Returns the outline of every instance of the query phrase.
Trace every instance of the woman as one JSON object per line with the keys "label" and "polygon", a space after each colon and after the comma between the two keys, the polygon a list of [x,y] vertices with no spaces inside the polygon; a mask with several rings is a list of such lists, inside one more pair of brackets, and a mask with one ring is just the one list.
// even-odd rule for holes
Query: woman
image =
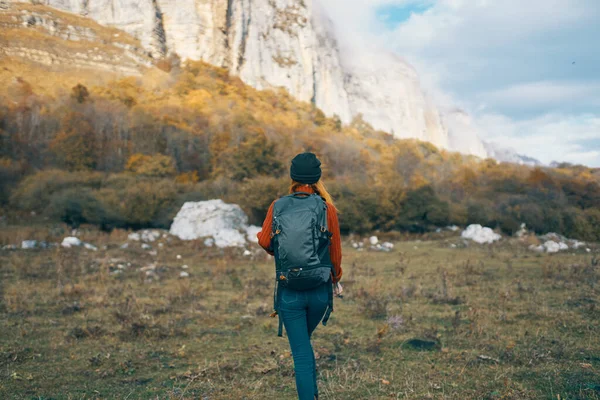
{"label": "woman", "polygon": [[[335,295],[340,296],[343,289],[339,283],[342,276],[341,261],[341,240],[337,213],[330,195],[321,181],[321,163],[313,153],[303,153],[298,155],[292,160],[290,174],[292,181],[289,191],[291,195],[317,194],[323,198],[327,207],[326,214],[326,228],[330,237],[329,252],[329,257],[333,267],[330,280],[314,288],[307,290],[294,290],[288,287],[282,287],[278,289],[279,305],[276,309],[286,330],[294,362],[297,392],[299,400],[309,400],[318,399],[316,365],[310,339],[313,332],[322,319],[325,325],[331,308],[330,292],[333,283]],[[274,255],[272,239],[273,235],[273,217],[276,200],[270,206],[261,231],[257,235],[260,244],[269,254]]]}

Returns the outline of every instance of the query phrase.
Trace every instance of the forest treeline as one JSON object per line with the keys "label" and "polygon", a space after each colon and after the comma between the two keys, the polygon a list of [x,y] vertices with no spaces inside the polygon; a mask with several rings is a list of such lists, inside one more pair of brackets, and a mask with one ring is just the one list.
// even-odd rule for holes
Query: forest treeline
{"label": "forest treeline", "polygon": [[583,240],[600,240],[600,172],[586,167],[567,165],[551,168],[530,167],[496,162],[444,151],[424,142],[394,139],[390,134],[374,130],[358,116],[347,126],[337,118],[329,118],[310,104],[296,101],[284,91],[256,91],[222,69],[197,62],[171,68],[167,78],[159,85],[146,85],[142,78],[126,78],[101,87],[87,87],[81,84],[52,95],[38,93],[26,79],[18,78],[0,96],[0,206],[6,210],[34,211],[71,224],[92,223],[107,229],[118,227],[167,227],[184,201],[218,198],[240,204],[254,224],[260,224],[270,201],[287,191],[289,160],[300,151],[313,150],[323,161],[325,181],[337,202],[342,231],[362,233],[380,229],[425,232],[439,226],[478,223],[515,233],[522,221],[539,234],[552,231]]}

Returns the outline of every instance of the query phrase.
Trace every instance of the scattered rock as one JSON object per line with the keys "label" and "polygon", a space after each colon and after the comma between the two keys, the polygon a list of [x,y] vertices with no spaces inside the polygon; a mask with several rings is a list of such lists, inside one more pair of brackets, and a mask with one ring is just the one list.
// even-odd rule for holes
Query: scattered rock
{"label": "scattered rock", "polygon": [[98,249],[97,247],[89,243],[83,243],[83,245],[86,249],[94,251],[97,251]]}
{"label": "scattered rock", "polygon": [[150,264],[148,265],[140,268],[140,271],[144,272],[153,271],[156,269],[156,264]]}
{"label": "scattered rock", "polygon": [[188,265],[184,265],[183,264],[182,269],[188,269],[189,268]]}
{"label": "scattered rock", "polygon": [[176,259],[179,260],[183,259],[182,258],[182,256],[178,254],[177,256],[176,254]]}
{"label": "scattered rock", "polygon": [[129,243],[125,243],[121,245],[120,248],[123,249],[127,249],[129,247]]}
{"label": "scattered rock", "polygon": [[539,246],[533,245],[528,246],[529,250],[542,253],[545,252],[546,249],[545,249],[544,245],[537,245]]}
{"label": "scattered rock", "polygon": [[17,246],[13,244],[8,244],[10,245],[6,245],[1,248],[4,250],[13,250],[17,249]]}
{"label": "scattered rock", "polygon": [[495,233],[492,229],[487,227],[483,227],[478,224],[469,225],[462,233],[461,237],[475,241],[477,243],[483,244],[487,244],[492,243],[501,239],[501,235]]}
{"label": "scattered rock", "polygon": [[65,248],[70,248],[76,246],[80,246],[82,245],[82,241],[76,237],[71,237],[65,237],[60,245]]}
{"label": "scattered rock", "polygon": [[587,243],[576,240],[567,238],[554,232],[551,232],[546,234],[539,237],[544,243],[540,245],[530,245],[529,249],[536,252],[557,253],[561,251],[567,250],[571,248],[575,250],[585,246]]}
{"label": "scattered rock", "polygon": [[497,363],[501,362],[498,359],[490,357],[491,356],[484,355],[480,355],[479,354],[478,359],[485,361],[489,361]]}
{"label": "scattered rock", "polygon": [[246,249],[245,251],[244,249],[243,256],[248,256],[252,255],[252,251],[251,253],[250,251]]}
{"label": "scattered rock", "polygon": [[382,244],[380,243],[378,243],[369,247],[369,250],[376,251],[385,252],[389,252],[393,249],[394,245],[392,243],[386,242]]}
{"label": "scattered rock", "polygon": [[33,249],[37,247],[38,243],[36,240],[24,240],[23,242],[22,240],[21,247],[23,249]]}
{"label": "scattered rock", "polygon": [[139,241],[141,240],[141,237],[139,233],[135,232],[128,234],[128,240]]}
{"label": "scattered rock", "polygon": [[447,226],[446,229],[451,231],[454,232],[458,231],[460,228],[458,226],[454,225],[450,226]]}
{"label": "scattered rock", "polygon": [[206,247],[210,247],[214,246],[215,242],[215,240],[211,238],[208,238],[204,240],[204,244]]}
{"label": "scattered rock", "polygon": [[546,241],[543,245],[544,248],[547,253],[556,253],[560,251],[560,248],[559,243],[549,240],[550,241]]}
{"label": "scattered rock", "polygon": [[133,232],[128,235],[128,240],[136,241],[149,242],[153,242],[165,236],[160,230],[155,230],[146,229],[141,231]]}
{"label": "scattered rock", "polygon": [[378,243],[378,239],[377,236],[371,236],[369,239],[370,244],[373,246],[377,244]]}
{"label": "scattered rock", "polygon": [[185,278],[189,277],[189,273],[185,271],[181,271],[183,272],[180,272],[180,276],[181,278]]}
{"label": "scattered rock", "polygon": [[146,243],[142,243],[141,248],[145,250],[149,250],[152,249],[152,246]]}
{"label": "scattered rock", "polygon": [[528,232],[526,228],[526,224],[524,223],[523,222],[520,226],[520,228],[515,234],[515,235],[517,238],[521,238],[525,236]]}

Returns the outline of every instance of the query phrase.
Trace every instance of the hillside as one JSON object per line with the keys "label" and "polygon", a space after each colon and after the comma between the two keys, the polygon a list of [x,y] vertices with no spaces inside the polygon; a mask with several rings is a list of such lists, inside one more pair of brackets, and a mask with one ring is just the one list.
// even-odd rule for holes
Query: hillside
{"label": "hillside", "polygon": [[[106,0],[76,0],[67,2],[59,0],[46,0],[44,4],[124,31],[137,38],[150,56],[157,60],[176,54],[183,60],[200,61],[226,69],[245,83],[257,89],[274,89],[283,88],[296,99],[314,104],[330,117],[336,117],[346,124],[359,115],[375,128],[391,133],[398,138],[413,138],[430,142],[439,147],[485,157],[486,152],[476,132],[462,129],[447,129],[451,124],[421,86],[418,73],[403,58],[372,47],[367,54],[356,55],[354,50],[340,45],[335,27],[323,9],[321,1],[285,0],[187,0],[183,1],[161,0],[122,1]],[[22,1],[13,0],[6,4],[17,5]]]}
{"label": "hillside", "polygon": [[[34,57],[14,55],[0,59],[0,83],[7,89],[0,97],[0,168],[3,205],[13,210],[33,211],[74,224],[95,223],[107,229],[115,227],[167,226],[182,201],[217,197],[241,204],[254,223],[259,223],[270,200],[286,191],[288,162],[298,151],[314,150],[324,162],[324,177],[338,201],[344,232],[382,230],[425,232],[438,226],[480,223],[514,233],[522,221],[538,233],[555,231],[586,240],[600,240],[600,190],[598,172],[585,167],[537,168],[500,163],[441,150],[426,142],[396,139],[390,134],[376,130],[358,116],[349,125],[336,118],[329,118],[310,102],[299,102],[285,91],[256,90],[225,70],[200,62],[185,62],[181,67],[176,59],[157,61],[159,68],[133,62],[138,76],[118,77],[127,70],[111,69],[108,60],[104,69],[68,62],[68,55],[85,41],[53,34],[38,24],[8,29],[1,40],[19,48],[20,29],[40,37],[27,46],[47,42],[57,61],[42,64]],[[116,35],[135,49],[135,40],[116,31],[102,27],[85,18],[59,13],[37,6],[11,4],[9,21],[32,13],[63,21],[58,27],[89,24],[89,43],[111,43]],[[119,45],[94,46],[104,53],[102,60],[125,55]]]}

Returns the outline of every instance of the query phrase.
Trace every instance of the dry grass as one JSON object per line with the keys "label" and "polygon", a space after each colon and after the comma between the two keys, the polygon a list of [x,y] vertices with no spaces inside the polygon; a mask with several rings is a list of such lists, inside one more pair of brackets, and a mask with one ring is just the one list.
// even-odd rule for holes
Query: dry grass
{"label": "dry grass", "polygon": [[[21,250],[0,252],[2,303],[0,326],[0,399],[49,398],[294,399],[292,362],[286,340],[276,337],[276,321],[270,317],[272,263],[260,254],[254,261],[242,257],[239,250],[206,249],[198,242],[165,241],[163,248],[154,243],[155,256],[133,241],[128,249],[120,249],[128,232],[105,234],[83,227],[80,237],[101,247],[97,252],[79,249]],[[450,249],[444,240],[425,242],[401,242],[392,253],[357,252],[345,247],[346,297],[338,301],[330,325],[316,329],[314,340],[323,399],[600,399],[599,260],[585,253],[537,256],[514,244]],[[58,240],[58,229],[8,227],[0,231],[0,239],[23,237]],[[189,266],[187,279],[179,278],[183,263]]]}

